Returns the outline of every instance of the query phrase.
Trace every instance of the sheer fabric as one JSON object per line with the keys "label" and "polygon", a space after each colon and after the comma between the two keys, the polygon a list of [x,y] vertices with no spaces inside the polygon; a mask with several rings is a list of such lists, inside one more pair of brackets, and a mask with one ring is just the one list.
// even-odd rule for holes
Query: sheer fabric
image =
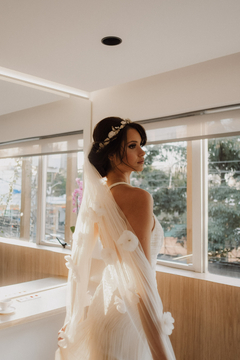
{"label": "sheer fabric", "polygon": [[[163,313],[162,303],[158,293],[155,272],[156,256],[160,249],[163,233],[160,225],[155,217],[155,225],[151,240],[151,252],[152,264],[147,260],[140,243],[114,199],[106,183],[93,166],[85,158],[84,173],[84,194],[78,217],[74,236],[72,256],[67,258],[67,266],[69,270],[67,306],[67,312],[65,323],[66,329],[60,335],[63,340],[59,341],[59,348],[56,353],[55,360],[152,360],[152,354],[156,353],[156,358],[161,359],[161,354],[157,354],[157,343],[161,342],[164,353],[168,360],[174,360],[175,356],[168,335],[172,333],[173,321],[170,313]],[[95,291],[91,294],[91,287],[92,279],[90,269],[95,246],[99,238],[93,233],[97,226],[102,248],[101,255],[105,265],[103,271],[99,273],[100,282]]]}

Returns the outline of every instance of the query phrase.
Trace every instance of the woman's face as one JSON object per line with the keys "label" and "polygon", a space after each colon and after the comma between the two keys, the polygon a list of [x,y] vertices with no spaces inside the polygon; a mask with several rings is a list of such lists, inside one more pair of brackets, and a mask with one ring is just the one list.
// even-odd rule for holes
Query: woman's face
{"label": "woman's face", "polygon": [[116,161],[115,164],[122,172],[137,171],[142,171],[144,166],[144,159],[145,151],[142,149],[141,144],[141,137],[137,130],[133,129],[134,128],[129,128],[127,132],[127,138],[126,145],[123,141],[122,148],[125,150],[123,159],[121,160]]}

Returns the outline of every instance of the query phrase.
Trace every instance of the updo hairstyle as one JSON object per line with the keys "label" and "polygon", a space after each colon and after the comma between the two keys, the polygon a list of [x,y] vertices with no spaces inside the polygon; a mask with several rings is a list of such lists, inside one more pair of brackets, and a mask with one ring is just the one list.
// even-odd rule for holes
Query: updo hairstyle
{"label": "updo hairstyle", "polygon": [[[111,164],[109,158],[109,156],[116,154],[117,157],[122,161],[124,157],[127,140],[127,130],[130,128],[137,130],[141,138],[141,146],[144,146],[146,144],[147,138],[145,130],[141,125],[133,122],[127,123],[116,135],[111,138],[109,143],[103,147],[99,146],[102,143],[108,138],[108,134],[112,131],[112,127],[118,127],[122,125],[121,123],[124,119],[117,117],[107,117],[100,121],[95,127],[93,133],[93,144],[88,156],[90,162],[96,169],[102,177],[105,177],[111,169]],[[124,147],[122,149],[122,142],[124,143]]]}

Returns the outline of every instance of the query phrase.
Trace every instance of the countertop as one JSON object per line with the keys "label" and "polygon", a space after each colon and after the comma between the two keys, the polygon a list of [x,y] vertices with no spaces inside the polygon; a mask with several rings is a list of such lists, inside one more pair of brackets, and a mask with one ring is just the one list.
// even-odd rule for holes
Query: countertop
{"label": "countertop", "polygon": [[0,330],[9,327],[14,326],[28,322],[41,319],[45,317],[65,312],[66,302],[66,278],[53,277],[44,279],[27,282],[3,287],[0,288],[0,299],[12,298],[12,306],[16,310],[11,314],[0,314]]}

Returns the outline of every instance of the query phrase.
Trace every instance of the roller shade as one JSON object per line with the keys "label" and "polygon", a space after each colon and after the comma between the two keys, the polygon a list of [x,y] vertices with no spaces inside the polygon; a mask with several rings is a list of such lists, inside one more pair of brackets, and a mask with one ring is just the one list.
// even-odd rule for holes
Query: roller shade
{"label": "roller shade", "polygon": [[201,139],[207,138],[224,136],[229,135],[233,135],[240,132],[240,109],[234,110],[224,111],[213,113],[205,113],[201,115],[189,116],[170,120],[154,121],[149,120],[149,122],[144,121],[143,125],[147,131],[148,143],[162,143],[170,141],[177,141]]}
{"label": "roller shade", "polygon": [[5,143],[0,143],[0,158],[17,157],[28,156],[41,155],[55,153],[64,153],[83,150],[83,131],[78,131],[80,132],[69,135],[52,136],[37,138],[16,140],[16,141]]}

